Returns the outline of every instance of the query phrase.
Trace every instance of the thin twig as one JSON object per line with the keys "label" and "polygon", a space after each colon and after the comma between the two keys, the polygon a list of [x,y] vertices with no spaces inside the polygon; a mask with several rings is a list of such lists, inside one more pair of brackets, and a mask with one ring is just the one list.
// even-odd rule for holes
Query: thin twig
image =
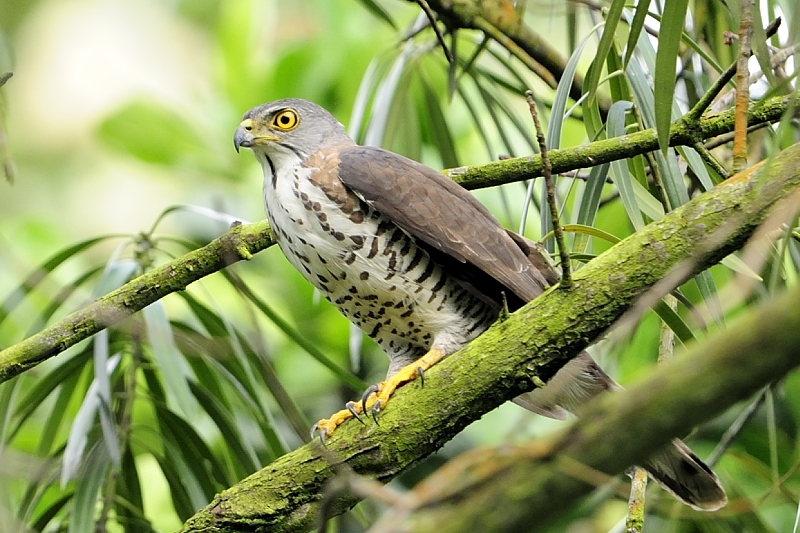
{"label": "thin twig", "polygon": [[532,91],[528,90],[526,93],[526,98],[534,124],[541,155],[543,169],[542,173],[545,181],[547,194],[547,201],[550,211],[554,233],[559,253],[562,273],[560,285],[561,288],[567,289],[572,287],[572,282],[570,268],[569,252],[566,246],[563,233],[558,214],[558,208],[555,197],[555,188],[552,173],[551,165],[548,157],[544,134],[539,121],[536,109]]}
{"label": "thin twig", "polygon": [[[702,144],[708,151],[718,147],[726,144],[732,141],[735,133],[732,131],[721,135]],[[748,134],[761,129],[771,126],[771,123],[761,123],[748,126],[747,132]]]}
{"label": "thin twig", "polygon": [[[688,119],[698,120],[703,113],[710,105],[726,84],[732,80],[737,70],[737,63],[734,63],[726,69],[703,96],[686,115]],[[773,36],[777,31],[781,23],[781,19],[779,16],[769,24],[765,30],[767,37]]]}
{"label": "thin twig", "polygon": [[625,533],[641,533],[643,529],[645,513],[644,512],[645,492],[647,484],[647,472],[640,467],[636,466],[632,467],[631,482],[631,491],[628,506],[628,514],[626,520]]}
{"label": "thin twig", "polygon": [[532,57],[521,47],[509,37],[484,18],[478,16],[473,20],[475,27],[482,31],[509,51],[512,55],[518,59],[530,70],[539,77],[550,87],[554,89],[559,85],[554,75]]}
{"label": "thin twig", "polygon": [[730,175],[720,163],[701,142],[698,142],[693,145],[694,149],[708,166],[723,179],[727,179]]}
{"label": "thin twig", "polygon": [[741,17],[739,39],[739,50],[737,60],[735,118],[733,156],[733,172],[739,172],[747,168],[747,126],[749,99],[749,69],[748,62],[752,54],[751,43],[753,32],[753,0],[741,0]]}
{"label": "thin twig", "polygon": [[420,7],[427,17],[440,45],[443,50],[448,63],[454,64],[454,57],[447,46],[442,33],[437,24],[436,15],[429,6],[426,0],[416,0],[416,2]]}

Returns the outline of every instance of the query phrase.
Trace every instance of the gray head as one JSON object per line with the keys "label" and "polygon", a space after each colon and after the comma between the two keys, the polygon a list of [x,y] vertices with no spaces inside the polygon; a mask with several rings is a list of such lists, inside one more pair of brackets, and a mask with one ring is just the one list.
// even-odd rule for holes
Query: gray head
{"label": "gray head", "polygon": [[279,165],[287,160],[304,159],[324,147],[346,142],[352,142],[342,126],[328,111],[314,103],[300,99],[283,99],[261,105],[251,109],[244,116],[234,135],[234,144],[237,150],[241,147],[250,148],[259,160],[269,159],[274,164]]}

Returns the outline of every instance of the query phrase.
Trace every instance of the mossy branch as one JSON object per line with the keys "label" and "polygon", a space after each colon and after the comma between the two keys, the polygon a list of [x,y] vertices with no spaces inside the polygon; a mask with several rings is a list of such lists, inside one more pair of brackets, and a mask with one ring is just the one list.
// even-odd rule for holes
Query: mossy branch
{"label": "mossy branch", "polygon": [[[621,393],[608,395],[589,406],[578,421],[558,437],[548,442],[537,441],[526,445],[478,449],[460,455],[398,500],[369,533],[445,533],[467,531],[513,532],[527,530],[532,522],[542,527],[573,506],[576,499],[587,494],[606,479],[654,453],[677,435],[685,435],[695,426],[756,393],[766,384],[777,381],[800,364],[797,354],[800,347],[800,286],[794,288],[733,324],[729,329],[694,347],[683,357],[665,364]],[[683,506],[683,513],[698,513]]]}
{"label": "mossy branch", "polygon": [[0,384],[106,328],[123,320],[139,310],[171,293],[184,289],[191,283],[242,259],[250,259],[252,255],[274,243],[268,224],[264,221],[248,225],[235,224],[230,230],[207,245],[191,252],[138,277],[40,332],[0,352]]}
{"label": "mossy branch", "polygon": [[[267,221],[249,225],[239,225],[207,245],[141,276],[31,337],[0,351],[0,383],[5,381],[54,356],[105,328],[117,323],[170,293],[184,289],[190,284],[235,262],[244,259],[274,244]],[[570,148],[548,151],[554,174],[584,168],[659,149],[654,129]],[[542,165],[540,156],[535,155],[468,167],[461,167],[444,171],[450,178],[468,189],[488,187],[541,176]],[[734,118],[733,111],[703,117],[698,122],[683,120],[671,126],[670,145],[686,145],[732,131]],[[790,97],[775,97],[751,108],[749,123],[754,124],[777,121],[790,106]]]}
{"label": "mossy branch", "polygon": [[[577,169],[588,168],[613,161],[632,157],[659,149],[657,135],[654,128],[574,147],[548,150],[553,175]],[[468,189],[489,187],[542,176],[543,165],[539,154],[497,161],[482,165],[445,170],[446,175]],[[734,131],[735,114],[733,109],[715,114],[706,115],[697,119],[686,116],[671,125],[669,138],[669,146],[689,146]],[[747,124],[754,125],[779,121],[787,109],[792,109],[792,96],[783,96],[768,99],[750,107]]]}
{"label": "mossy branch", "polygon": [[[286,455],[222,493],[184,525],[183,532],[281,531],[306,531],[316,522],[323,485],[334,477],[338,465],[344,463],[358,473],[386,481],[433,452],[469,424],[487,412],[534,386],[534,381],[547,380],[566,362],[603,333],[651,287],[679,267],[681,282],[741,247],[770,211],[785,196],[800,189],[800,144],[796,144],[755,170],[737,175],[712,191],[698,197],[611,248],[575,274],[573,290],[550,290],[427,372],[424,389],[416,383],[400,389],[381,416],[380,424],[363,426],[354,420],[340,427],[324,449],[318,442],[306,445]],[[357,502],[355,497],[343,497],[329,507],[340,513]]]}

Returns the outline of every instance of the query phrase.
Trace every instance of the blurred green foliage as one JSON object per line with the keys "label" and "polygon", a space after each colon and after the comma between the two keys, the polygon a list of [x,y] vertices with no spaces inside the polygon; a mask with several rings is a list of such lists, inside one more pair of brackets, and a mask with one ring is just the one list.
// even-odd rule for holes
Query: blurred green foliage
{"label": "blurred green foliage", "polygon": [[[14,186],[0,181],[0,349],[11,345],[147,269],[194,248],[224,231],[231,220],[263,219],[260,169],[251,156],[234,154],[231,137],[243,111],[263,102],[292,95],[315,101],[332,111],[359,141],[379,144],[440,169],[538,152],[522,93],[532,87],[550,132],[550,145],[566,147],[644,127],[664,127],[694,105],[736,54],[722,32],[737,31],[738,14],[718,2],[699,0],[691,4],[686,26],[670,19],[660,27],[671,46],[660,48],[645,30],[658,27],[659,12],[638,19],[623,1],[607,2],[631,24],[615,21],[599,54],[595,26],[603,14],[584,5],[518,3],[527,23],[567,58],[585,41],[572,66],[583,76],[596,55],[589,90],[621,104],[609,111],[590,98],[579,105],[549,87],[504,49],[478,32],[458,31],[455,68],[450,68],[416,4],[389,0],[117,1],[8,0],[0,4],[0,70],[13,69],[15,75],[1,91],[4,117],[0,138],[17,172]],[[355,383],[378,381],[386,371],[386,358],[368,341],[355,353],[347,323],[272,249],[192,286],[0,387],[0,531],[172,531],[221,490],[307,440],[309,424],[360,393],[319,361],[330,360]],[[646,528],[653,531],[791,531],[798,500],[800,377],[795,373],[771,389],[722,458],[718,470],[735,505],[721,517],[676,519],[666,499],[657,501]],[[647,159],[637,158],[558,180],[562,222],[590,226],[621,239],[658,214],[665,200],[652,177],[656,169],[672,208],[719,179],[696,155],[671,149]],[[739,287],[729,266],[718,266],[682,287],[676,323],[701,340],[736,315],[796,280],[800,259],[795,232],[788,231],[749,267],[762,276],[750,293],[718,302]],[[546,435],[560,426],[508,405],[478,421],[437,455],[401,477],[397,485],[412,485],[450,456],[474,446]],[[603,341],[594,350],[606,369],[624,383],[650,368],[657,356],[661,319],[650,313],[631,336]],[[538,184],[529,198],[526,183],[475,192],[503,224],[537,240],[549,231]],[[625,514],[624,502],[601,490],[560,522],[584,531],[609,531]],[[797,122],[751,134],[751,157],[758,161],[799,140]],[[785,48],[798,33],[800,18],[791,0],[757,1],[766,21],[781,12],[785,27],[770,44]],[[745,406],[699,429],[689,442],[701,457],[708,455]],[[340,531],[361,531],[381,508],[369,500],[340,520]],[[571,241],[584,261],[610,247],[609,241],[577,233]],[[780,79],[776,88],[759,81],[756,97],[789,87]],[[724,145],[712,153],[727,166],[730,154]],[[655,92],[651,73],[670,79]],[[686,10],[686,2],[666,2],[670,9]],[[677,64],[679,84],[668,74]],[[176,204],[207,207],[174,209]]]}

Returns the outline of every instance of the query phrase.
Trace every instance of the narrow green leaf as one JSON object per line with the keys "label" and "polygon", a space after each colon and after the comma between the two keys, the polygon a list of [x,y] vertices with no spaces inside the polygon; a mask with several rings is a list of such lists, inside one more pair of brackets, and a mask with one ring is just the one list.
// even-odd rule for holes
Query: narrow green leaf
{"label": "narrow green leaf", "polygon": [[652,308],[658,315],[676,335],[681,342],[685,345],[696,339],[691,330],[682,318],[668,305],[662,299]]}
{"label": "narrow green leaf", "polygon": [[[103,400],[100,395],[101,386],[96,377],[92,382],[73,422],[62,458],[61,483],[62,488],[75,476],[83,464],[83,453],[89,441],[89,433],[94,428],[95,418]],[[118,441],[115,434],[112,442],[106,441],[102,454],[106,461],[111,461],[111,453],[119,454]],[[107,360],[106,369],[108,374],[112,373],[121,359],[121,355],[117,354]],[[109,451],[116,445],[114,453]]]}
{"label": "narrow green leaf", "polygon": [[565,111],[570,89],[572,85],[580,57],[591,34],[590,34],[580,42],[576,50],[570,56],[556,90],[551,110],[550,119],[548,123],[545,140],[545,144],[548,149],[560,148],[561,135],[565,118]]}
{"label": "narrow green leaf", "polygon": [[74,497],[74,491],[66,491],[44,508],[38,516],[32,521],[30,526],[33,531],[57,531],[58,529],[54,528],[46,529],[50,523]]}
{"label": "narrow green leaf", "polygon": [[714,188],[714,184],[703,160],[694,148],[688,147],[678,147],[677,149],[687,162],[689,166],[698,178],[705,191],[708,191]]}
{"label": "narrow green leaf", "polygon": [[634,15],[630,25],[629,34],[626,49],[625,57],[623,63],[626,67],[632,56],[641,33],[648,13],[648,8],[650,4],[650,0],[638,0],[636,4]]}
{"label": "narrow green leaf", "polygon": [[[576,220],[577,224],[589,227],[593,226],[599,209],[600,201],[610,167],[607,163],[592,168],[585,184],[578,211]],[[578,234],[575,239],[573,249],[576,252],[584,252],[588,243],[588,237],[582,234]]]}
{"label": "narrow green leaf", "polygon": [[426,107],[422,111],[423,113],[421,118],[428,124],[430,132],[433,138],[433,142],[441,158],[443,164],[445,168],[453,168],[459,166],[459,164],[452,135],[449,129],[446,118],[443,112],[438,98],[428,82],[421,73],[420,78]]}
{"label": "narrow green leaf", "polygon": [[761,15],[760,2],[756,2],[753,10],[752,8],[753,18],[752,22],[753,28],[753,32],[751,41],[754,54],[761,69],[771,88],[776,84],[775,76],[771,66],[770,57],[764,22]]}
{"label": "narrow green leaf", "polygon": [[664,215],[664,209],[662,203],[655,198],[649,191],[640,184],[638,180],[632,179],[631,184],[638,205],[641,211],[652,220],[660,220]]}
{"label": "narrow green leaf", "polygon": [[715,322],[720,328],[724,328],[725,318],[719,300],[715,282],[710,272],[706,270],[698,274],[694,279],[709,311]]}
{"label": "narrow green leaf", "polygon": [[99,444],[94,446],[86,461],[82,472],[78,479],[69,515],[68,533],[83,533],[95,531],[95,510],[100,489],[105,482],[106,474],[110,466],[110,462],[105,447]]}
{"label": "narrow green leaf", "polygon": [[600,238],[612,244],[618,244],[621,240],[619,237],[595,227],[578,224],[569,224],[564,226],[564,231],[592,236]]}
{"label": "narrow green leaf", "polygon": [[676,73],[676,66],[686,13],[688,6],[689,0],[668,0],[664,6],[664,12],[659,32],[658,47],[656,58],[654,82],[655,125],[661,150],[665,155],[669,144],[669,131],[672,118],[672,106],[674,94]]}
{"label": "narrow green leaf", "polygon": [[[611,175],[619,191],[622,202],[628,217],[637,232],[645,226],[640,208],[638,204],[626,162],[622,160],[611,162]],[[619,101],[614,103],[608,113],[607,126],[607,132],[610,137],[617,137],[624,134],[625,124],[625,112],[633,106],[630,102]]]}
{"label": "narrow green leaf", "polygon": [[11,292],[7,298],[0,305],[0,325],[14,309],[14,308],[54,270],[64,262],[92,246],[108,239],[120,237],[122,235],[105,235],[84,240],[77,243],[57,252],[38,267],[26,278],[18,288]]}
{"label": "narrow green leaf", "polygon": [[233,465],[236,471],[234,475],[226,476],[225,483],[230,484],[256,471],[260,466],[257,456],[248,440],[243,437],[232,414],[226,410],[220,401],[208,392],[205,388],[195,384],[191,384],[191,390],[201,406],[214,422],[219,430],[225,446],[232,452],[235,459]]}
{"label": "narrow green leaf", "polygon": [[612,47],[617,26],[620,21],[625,4],[625,0],[612,0],[607,16],[601,39],[598,45],[596,55],[587,73],[584,87],[584,91],[589,93],[588,101],[594,101],[602,69],[608,54]]}
{"label": "narrow green leaf", "polygon": [[164,440],[166,456],[171,458],[180,457],[180,461],[192,474],[192,478],[197,481],[197,485],[202,491],[201,499],[195,498],[197,503],[203,504],[202,497],[208,502],[222,488],[226,488],[231,481],[226,474],[217,456],[208,447],[203,439],[185,419],[163,406],[156,405],[156,412]]}
{"label": "narrow green leaf", "polygon": [[193,399],[188,386],[189,371],[183,358],[175,345],[171,327],[162,302],[158,301],[144,308],[142,312],[148,339],[152,348],[152,354],[170,391],[174,396],[178,407],[187,418],[191,419],[196,413],[196,403]]}
{"label": "narrow green leaf", "polygon": [[77,380],[82,372],[88,373],[91,367],[88,363],[92,356],[91,348],[87,342],[81,351],[66,360],[60,365],[44,376],[38,378],[34,384],[30,385],[24,396],[16,404],[16,411],[13,418],[16,422],[14,429],[8,432],[7,441],[11,441],[26,421],[54,390],[72,378]]}
{"label": "narrow green leaf", "polygon": [[743,261],[735,254],[732,254],[725,257],[721,262],[721,264],[738,273],[760,282],[764,279],[756,272],[751,269],[749,265]]}
{"label": "narrow green leaf", "polygon": [[357,390],[366,390],[367,384],[355,376],[340,367],[333,361],[325,355],[312,343],[305,337],[301,335],[290,326],[288,322],[281,317],[249,288],[245,285],[240,283],[236,285],[245,297],[253,303],[259,310],[262,313],[298,345],[308,352],[311,356],[330,370],[342,381]]}
{"label": "narrow green leaf", "polygon": [[394,21],[389,14],[379,3],[374,0],[358,0],[371,13],[378,18],[389,24],[393,28],[391,29],[397,30],[397,27]]}

